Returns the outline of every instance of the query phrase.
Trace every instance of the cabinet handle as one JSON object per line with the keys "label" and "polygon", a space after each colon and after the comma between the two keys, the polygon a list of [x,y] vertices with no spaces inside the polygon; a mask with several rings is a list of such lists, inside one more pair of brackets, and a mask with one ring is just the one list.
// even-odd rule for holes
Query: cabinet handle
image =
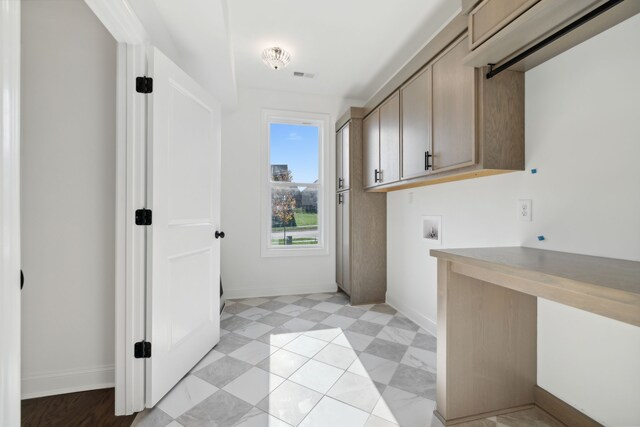
{"label": "cabinet handle", "polygon": [[339,189],[343,188],[343,180],[344,182],[343,178],[338,178],[338,187]]}
{"label": "cabinet handle", "polygon": [[432,170],[433,166],[433,165],[429,163],[429,158],[433,157],[428,150],[425,153],[425,171],[427,171],[431,168]]}
{"label": "cabinet handle", "polygon": [[375,183],[382,182],[381,175],[381,171],[380,171],[377,169],[375,169],[374,172],[374,181]]}

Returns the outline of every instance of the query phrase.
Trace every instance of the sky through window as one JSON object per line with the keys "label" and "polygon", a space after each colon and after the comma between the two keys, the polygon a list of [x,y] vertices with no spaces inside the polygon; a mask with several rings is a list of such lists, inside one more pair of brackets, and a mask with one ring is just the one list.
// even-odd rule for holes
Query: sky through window
{"label": "sky through window", "polygon": [[271,165],[287,165],[288,169],[292,172],[292,181],[302,183],[313,183],[317,181],[319,177],[319,128],[316,126],[270,123],[270,161]]}

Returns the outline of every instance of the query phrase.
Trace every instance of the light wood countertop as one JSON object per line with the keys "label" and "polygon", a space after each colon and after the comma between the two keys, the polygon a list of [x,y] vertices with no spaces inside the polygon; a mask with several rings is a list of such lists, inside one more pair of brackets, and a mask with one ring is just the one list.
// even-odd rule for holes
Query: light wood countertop
{"label": "light wood countertop", "polygon": [[453,271],[462,274],[528,294],[540,297],[578,308],[634,325],[640,326],[640,262],[575,254],[522,247],[499,247],[493,248],[453,249],[431,250],[431,256],[451,262]]}

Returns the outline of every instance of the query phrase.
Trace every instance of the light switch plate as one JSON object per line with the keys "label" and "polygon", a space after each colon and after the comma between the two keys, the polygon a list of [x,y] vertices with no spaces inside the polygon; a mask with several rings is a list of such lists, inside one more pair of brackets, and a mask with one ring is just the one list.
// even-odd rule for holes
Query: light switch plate
{"label": "light switch plate", "polygon": [[518,202],[518,216],[521,221],[532,221],[532,199],[519,199]]}

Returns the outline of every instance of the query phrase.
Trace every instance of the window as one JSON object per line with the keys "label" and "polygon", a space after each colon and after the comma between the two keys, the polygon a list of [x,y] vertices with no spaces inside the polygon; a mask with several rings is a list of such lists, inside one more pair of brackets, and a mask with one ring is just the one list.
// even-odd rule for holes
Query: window
{"label": "window", "polygon": [[270,111],[264,111],[263,116],[263,133],[265,137],[263,163],[264,194],[262,211],[263,217],[263,256],[294,255],[317,255],[326,253],[326,200],[324,180],[327,175],[324,170],[326,156],[324,151],[329,147],[324,140],[327,134],[328,119],[325,115]]}

